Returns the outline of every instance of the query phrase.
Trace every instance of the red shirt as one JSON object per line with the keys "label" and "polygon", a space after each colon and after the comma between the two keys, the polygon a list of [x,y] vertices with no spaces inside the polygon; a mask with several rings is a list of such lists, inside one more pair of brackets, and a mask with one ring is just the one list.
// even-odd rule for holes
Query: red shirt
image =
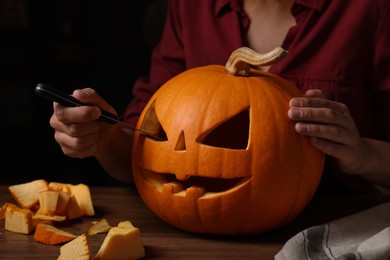
{"label": "red shirt", "polygon": [[[292,13],[296,20],[296,25],[290,28],[282,45],[289,53],[286,58],[271,67],[269,71],[289,80],[303,91],[314,88],[320,88],[329,99],[345,103],[349,108],[363,136],[380,138],[390,140],[390,18],[390,0],[357,0],[353,1],[337,0],[296,0],[292,8]],[[123,120],[134,125],[147,102],[156,90],[170,78],[190,68],[211,64],[225,64],[232,51],[245,45],[245,33],[250,22],[242,9],[241,0],[171,0],[169,6],[162,39],[153,51],[150,76],[138,80],[133,87],[134,98],[122,116]]]}

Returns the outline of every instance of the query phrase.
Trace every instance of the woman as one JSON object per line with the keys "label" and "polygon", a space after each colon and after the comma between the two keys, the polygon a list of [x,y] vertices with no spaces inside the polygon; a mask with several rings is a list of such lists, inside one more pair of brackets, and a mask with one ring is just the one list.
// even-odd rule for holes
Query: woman
{"label": "woman", "polygon": [[[290,53],[287,57],[273,66],[260,68],[289,80],[305,93],[305,97],[290,100],[289,118],[296,122],[295,129],[300,134],[308,136],[315,147],[329,156],[327,167],[334,174],[326,173],[324,178],[335,175],[341,178],[364,179],[364,190],[372,184],[390,188],[390,151],[389,134],[382,135],[377,131],[389,127],[389,105],[385,101],[389,95],[390,87],[389,69],[390,65],[390,2],[386,0],[363,0],[359,1],[325,0],[310,1],[296,0],[221,0],[209,1],[187,0],[170,0],[162,39],[154,49],[149,77],[139,79],[133,88],[134,98],[121,117],[123,121],[135,125],[142,110],[153,93],[170,78],[187,69],[208,64],[225,64],[231,52],[242,46],[247,46],[262,54],[280,45]],[[110,126],[96,120],[101,115],[98,107],[116,113],[115,109],[92,89],[75,90],[73,94],[79,101],[97,105],[70,109],[54,102],[54,112],[50,122],[55,131],[55,138],[66,155],[78,158],[95,156],[108,173],[122,181],[131,182],[131,132],[116,125]],[[343,183],[356,184],[349,180]]]}

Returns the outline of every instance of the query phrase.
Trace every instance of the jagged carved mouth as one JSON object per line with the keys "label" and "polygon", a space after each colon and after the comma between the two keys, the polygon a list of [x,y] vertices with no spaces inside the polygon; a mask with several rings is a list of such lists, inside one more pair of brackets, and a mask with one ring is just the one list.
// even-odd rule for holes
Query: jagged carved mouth
{"label": "jagged carved mouth", "polygon": [[158,173],[144,169],[140,169],[144,177],[153,185],[162,192],[168,192],[178,196],[189,196],[189,195],[203,198],[208,197],[215,196],[234,190],[240,186],[248,182],[252,177],[244,177],[228,179],[217,178],[196,176],[177,176],[173,174],[165,173]]}

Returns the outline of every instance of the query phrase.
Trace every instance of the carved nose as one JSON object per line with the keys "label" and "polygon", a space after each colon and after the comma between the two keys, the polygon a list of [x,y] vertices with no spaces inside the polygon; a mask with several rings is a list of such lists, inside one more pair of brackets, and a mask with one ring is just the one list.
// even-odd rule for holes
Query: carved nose
{"label": "carved nose", "polygon": [[175,147],[175,151],[181,151],[186,150],[186,143],[185,138],[184,131],[182,131],[179,137]]}

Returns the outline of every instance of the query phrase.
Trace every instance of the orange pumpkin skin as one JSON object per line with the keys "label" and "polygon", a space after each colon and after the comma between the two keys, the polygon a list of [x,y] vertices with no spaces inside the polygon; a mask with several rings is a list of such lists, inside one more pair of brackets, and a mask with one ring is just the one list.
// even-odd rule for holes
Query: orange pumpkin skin
{"label": "orange pumpkin skin", "polygon": [[[287,116],[289,99],[303,94],[297,88],[278,76],[252,69],[250,78],[230,75],[222,65],[209,65],[188,70],[171,79],[154,94],[141,115],[137,127],[164,138],[164,141],[157,141],[135,132],[133,142],[133,172],[135,183],[141,197],[148,208],[166,222],[185,231],[202,234],[212,234],[227,235],[262,233],[286,225],[300,214],[312,197],[318,186],[324,165],[324,155],[313,147],[306,138],[297,134],[294,129],[294,124]],[[180,179],[189,179],[185,181],[175,180],[175,176]]]}

